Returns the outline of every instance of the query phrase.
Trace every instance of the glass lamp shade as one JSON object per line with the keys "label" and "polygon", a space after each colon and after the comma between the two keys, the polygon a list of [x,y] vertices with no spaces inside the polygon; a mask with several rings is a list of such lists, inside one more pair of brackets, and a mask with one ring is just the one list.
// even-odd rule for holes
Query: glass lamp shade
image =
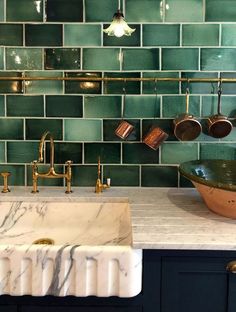
{"label": "glass lamp shade", "polygon": [[131,28],[130,28],[124,19],[124,15],[122,14],[120,10],[118,10],[118,12],[114,14],[113,19],[111,25],[107,28],[103,30],[106,33],[110,36],[122,37],[123,35],[127,36],[131,36],[131,34],[136,30]]}

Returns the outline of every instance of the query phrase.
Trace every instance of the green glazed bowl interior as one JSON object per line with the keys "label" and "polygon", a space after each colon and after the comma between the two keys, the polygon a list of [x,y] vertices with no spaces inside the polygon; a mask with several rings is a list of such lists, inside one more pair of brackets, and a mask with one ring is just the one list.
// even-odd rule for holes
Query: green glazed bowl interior
{"label": "green glazed bowl interior", "polygon": [[192,181],[212,187],[223,189],[231,191],[236,191],[236,160],[197,160],[195,161],[191,161],[183,163],[179,166],[179,170],[182,175],[188,179]]}

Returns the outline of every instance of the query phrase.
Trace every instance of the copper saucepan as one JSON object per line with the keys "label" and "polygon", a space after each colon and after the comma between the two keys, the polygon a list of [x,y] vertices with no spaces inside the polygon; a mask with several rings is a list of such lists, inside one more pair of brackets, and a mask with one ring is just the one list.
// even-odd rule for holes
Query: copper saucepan
{"label": "copper saucepan", "polygon": [[200,122],[195,118],[191,115],[189,113],[189,89],[187,89],[186,92],[186,113],[184,114],[179,115],[174,121],[174,134],[178,140],[185,141],[190,141],[196,139],[200,134],[202,130],[202,127]]}
{"label": "copper saucepan", "polygon": [[222,115],[221,110],[221,99],[222,91],[221,87],[219,87],[218,92],[218,103],[217,114],[212,116],[207,119],[208,131],[211,136],[215,138],[222,138],[228,135],[231,131],[233,127],[232,123],[230,122],[226,116]]}

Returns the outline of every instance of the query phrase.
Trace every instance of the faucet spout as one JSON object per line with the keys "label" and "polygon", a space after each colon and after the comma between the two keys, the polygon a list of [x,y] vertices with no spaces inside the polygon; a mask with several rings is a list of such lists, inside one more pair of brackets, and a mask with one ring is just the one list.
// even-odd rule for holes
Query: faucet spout
{"label": "faucet spout", "polygon": [[[72,161],[68,160],[66,163],[66,169],[65,173],[56,173],[55,169],[54,168],[54,151],[55,153],[54,141],[53,137],[50,131],[45,131],[47,132],[44,132],[40,140],[39,145],[39,153],[38,160],[34,160],[32,163],[32,170],[33,188],[32,193],[37,193],[38,191],[37,186],[38,182],[38,178],[65,178],[66,180],[66,187],[67,185],[66,193],[71,193],[71,186],[72,172],[71,167]],[[38,163],[43,162],[44,160],[45,146],[45,142],[47,137],[49,137],[50,141],[50,167],[47,173],[42,173],[38,172]]]}
{"label": "faucet spout", "polygon": [[47,137],[48,135],[50,139],[50,169],[54,168],[54,150],[55,152],[54,144],[54,140],[52,135],[49,131],[45,131],[40,140],[39,147],[39,155],[38,162],[43,162],[44,158],[45,145],[45,141]]}

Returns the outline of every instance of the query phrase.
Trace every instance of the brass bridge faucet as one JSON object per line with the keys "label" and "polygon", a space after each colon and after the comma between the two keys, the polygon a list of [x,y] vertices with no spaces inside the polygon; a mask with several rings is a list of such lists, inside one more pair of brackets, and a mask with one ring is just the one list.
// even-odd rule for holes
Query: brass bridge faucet
{"label": "brass bridge faucet", "polygon": [[[65,193],[72,193],[71,186],[71,182],[72,174],[71,167],[72,161],[69,160],[66,162],[67,166],[66,171],[64,174],[58,173],[55,172],[54,163],[54,140],[50,132],[46,131],[42,136],[39,145],[39,159],[32,162],[32,170],[33,188],[32,193],[36,193],[39,192],[37,188],[38,177],[39,178],[65,178],[67,187]],[[43,161],[43,155],[45,148],[45,141],[47,136],[49,136],[50,140],[50,167],[48,172],[46,173],[39,173],[38,170],[38,163],[44,162]]]}

